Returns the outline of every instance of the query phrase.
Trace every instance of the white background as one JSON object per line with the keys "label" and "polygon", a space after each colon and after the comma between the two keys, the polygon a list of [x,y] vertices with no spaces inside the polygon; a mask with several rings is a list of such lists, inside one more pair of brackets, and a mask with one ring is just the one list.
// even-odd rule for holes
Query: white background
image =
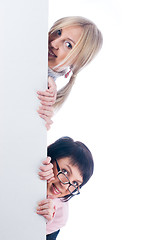
{"label": "white background", "polygon": [[[74,240],[91,239],[126,240],[161,239],[160,227],[161,223],[160,165],[161,155],[160,151],[161,141],[161,115],[160,111],[161,95],[161,90],[160,86],[161,76],[160,70],[161,60],[160,12],[159,1],[144,1],[90,0],[63,0],[57,1],[49,0],[49,28],[58,19],[65,16],[78,15],[86,17],[94,21],[103,33],[104,43],[102,50],[93,62],[80,73],[70,96],[62,108],[53,119],[54,123],[48,134],[48,145],[63,136],[69,136],[84,143],[91,149],[95,162],[95,170],[94,175],[86,186],[82,190],[81,195],[70,201],[70,213],[68,223],[61,231],[58,239]],[[61,83],[64,79],[58,79],[57,84]]]}

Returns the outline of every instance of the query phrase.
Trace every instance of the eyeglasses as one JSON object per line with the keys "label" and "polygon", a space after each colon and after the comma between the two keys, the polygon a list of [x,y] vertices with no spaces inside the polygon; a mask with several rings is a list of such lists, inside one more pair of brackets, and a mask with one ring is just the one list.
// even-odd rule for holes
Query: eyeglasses
{"label": "eyeglasses", "polygon": [[80,194],[79,188],[72,184],[71,183],[69,179],[66,175],[66,174],[61,171],[57,161],[55,158],[57,169],[58,171],[57,176],[60,182],[65,185],[68,184],[69,184],[68,188],[69,192],[73,195],[77,195]]}

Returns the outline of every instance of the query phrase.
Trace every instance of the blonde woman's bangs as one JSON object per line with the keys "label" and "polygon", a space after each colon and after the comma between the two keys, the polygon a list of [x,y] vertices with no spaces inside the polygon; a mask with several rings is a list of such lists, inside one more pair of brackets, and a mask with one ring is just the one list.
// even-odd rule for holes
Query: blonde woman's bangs
{"label": "blonde woman's bangs", "polygon": [[50,30],[50,34],[51,34],[55,31],[65,28],[73,26],[83,26],[83,21],[81,21],[79,20],[84,18],[80,17],[66,17],[61,19],[60,19],[57,21],[55,23],[51,28]]}

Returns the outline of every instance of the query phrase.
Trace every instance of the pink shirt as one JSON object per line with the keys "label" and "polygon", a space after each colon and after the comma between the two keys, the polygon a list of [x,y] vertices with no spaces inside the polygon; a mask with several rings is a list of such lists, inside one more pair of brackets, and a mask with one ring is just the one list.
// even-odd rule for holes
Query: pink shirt
{"label": "pink shirt", "polygon": [[54,199],[53,200],[54,204],[56,209],[56,211],[52,220],[48,221],[46,225],[46,234],[50,234],[58,230],[63,227],[66,223],[68,218],[68,202],[64,202],[62,201],[58,198]]}

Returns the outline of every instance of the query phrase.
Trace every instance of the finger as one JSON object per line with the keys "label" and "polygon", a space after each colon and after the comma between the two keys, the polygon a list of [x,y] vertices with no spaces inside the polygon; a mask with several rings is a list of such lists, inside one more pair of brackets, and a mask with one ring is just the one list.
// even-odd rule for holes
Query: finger
{"label": "finger", "polygon": [[38,113],[46,116],[50,118],[53,116],[53,112],[45,110],[42,110],[40,109],[36,111],[38,112]]}
{"label": "finger", "polygon": [[46,91],[47,93],[55,95],[56,93],[57,95],[57,90],[53,87],[49,87]]}
{"label": "finger", "polygon": [[49,180],[49,178],[54,177],[54,175],[53,170],[49,170],[51,171],[43,172],[39,172],[38,175],[42,178],[46,178],[43,180]]}
{"label": "finger", "polygon": [[51,157],[47,157],[42,163],[44,165],[52,164],[53,165],[51,162]]}
{"label": "finger", "polygon": [[55,89],[55,91],[57,87],[55,82],[50,76],[48,79],[48,89]]}
{"label": "finger", "polygon": [[[54,174],[52,173],[48,175],[46,173],[46,176],[41,176],[39,173],[39,176],[41,180],[45,180],[50,182],[54,180],[55,180]],[[44,173],[44,175],[45,175],[45,174]]]}
{"label": "finger", "polygon": [[55,179],[54,174],[53,173],[49,175],[44,177],[40,176],[40,179],[43,180],[47,181],[48,183],[54,181]]}
{"label": "finger", "polygon": [[50,214],[48,210],[44,209],[46,210],[37,210],[37,214],[43,215],[47,215]]}
{"label": "finger", "polygon": [[54,206],[50,208],[48,207],[50,206],[45,206],[47,207],[43,209],[39,207],[37,209],[37,213],[41,215],[47,215],[51,217],[52,217],[54,212],[55,212]]}
{"label": "finger", "polygon": [[[37,211],[42,211],[48,209],[49,211],[49,206],[50,208],[49,203],[47,203],[43,205],[37,207]],[[54,205],[53,206],[54,208]],[[52,206],[51,205],[51,207],[52,207]]]}
{"label": "finger", "polygon": [[53,106],[51,106],[41,105],[40,107],[39,105],[39,110],[45,110],[49,111],[54,112],[54,110]]}
{"label": "finger", "polygon": [[48,164],[40,166],[40,168],[39,169],[43,172],[53,171],[53,164],[51,163]]}
{"label": "finger", "polygon": [[38,96],[38,99],[42,101],[49,102],[53,102],[54,101],[54,97],[48,96]]}
{"label": "finger", "polygon": [[51,199],[43,199],[43,200],[38,202],[38,206],[40,206],[51,202]]}
{"label": "finger", "polygon": [[39,114],[40,117],[46,121],[45,127],[46,125],[47,130],[49,130],[51,125],[53,122],[50,118],[42,114]]}
{"label": "finger", "polygon": [[39,91],[37,92],[38,96],[42,97],[40,96],[53,97],[55,94],[54,89],[51,91],[52,90],[48,91],[50,90],[43,91]]}
{"label": "finger", "polygon": [[[55,90],[52,91],[51,90],[46,90],[46,94],[47,96],[46,97],[48,97],[48,98],[53,98],[55,100],[57,96],[57,92],[55,92]],[[45,96],[44,97],[45,97]]]}
{"label": "finger", "polygon": [[39,172],[38,174],[39,176],[44,178],[47,177],[48,179],[46,180],[48,180],[50,175],[50,177],[54,177],[54,175],[53,170],[48,170],[50,171],[43,172]]}
{"label": "finger", "polygon": [[[42,162],[43,166],[40,166],[39,170],[40,168],[40,170],[45,172],[51,170],[53,174],[53,164],[51,162],[51,157],[48,157]],[[42,172],[39,172],[40,176]]]}
{"label": "finger", "polygon": [[51,125],[53,122],[50,118],[42,114],[39,114],[39,116],[45,120],[47,124]]}
{"label": "finger", "polygon": [[40,103],[44,106],[53,106],[55,102],[54,100],[50,102],[46,101],[41,101]]}
{"label": "finger", "polygon": [[54,216],[56,209],[54,205],[50,210],[48,207],[48,205],[46,209],[41,209],[39,206],[36,211],[37,211],[37,214],[43,215],[45,217],[46,216],[50,218],[54,217]]}
{"label": "finger", "polygon": [[51,127],[49,124],[46,124],[45,126],[48,131]]}
{"label": "finger", "polygon": [[46,89],[46,93],[47,92],[50,94],[55,94],[53,95],[57,94],[57,87],[55,86],[50,86],[52,85],[48,86],[48,89]]}
{"label": "finger", "polygon": [[44,99],[40,101],[41,105],[44,106],[49,106],[49,107],[53,106],[56,100],[55,98],[49,98],[51,99],[48,98],[47,100],[47,97],[44,97]]}
{"label": "finger", "polygon": [[36,211],[37,211],[38,214],[42,215],[46,215],[53,216],[53,214],[55,211],[54,205],[50,206],[48,205],[44,205],[46,206],[41,206],[37,207]]}
{"label": "finger", "polygon": [[45,207],[45,206],[46,205],[37,207],[37,212],[39,212],[39,214],[44,214],[42,213],[46,214],[48,213],[44,211],[44,210],[48,209],[48,206]]}
{"label": "finger", "polygon": [[38,109],[39,110],[49,111],[53,113],[54,111],[54,110],[53,106],[47,105],[43,105],[41,104]]}

